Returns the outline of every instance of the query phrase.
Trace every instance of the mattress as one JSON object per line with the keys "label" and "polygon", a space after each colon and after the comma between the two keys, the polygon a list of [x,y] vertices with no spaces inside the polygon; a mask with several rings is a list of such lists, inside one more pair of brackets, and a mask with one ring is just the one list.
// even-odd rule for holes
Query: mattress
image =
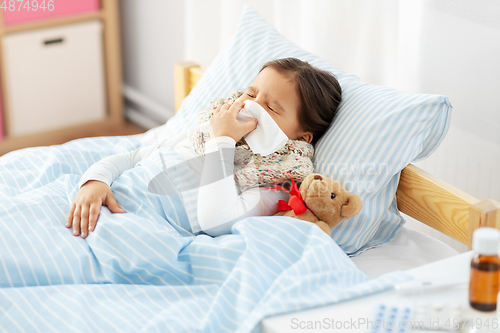
{"label": "mattress", "polygon": [[407,227],[403,227],[394,239],[385,245],[371,249],[356,256],[351,258],[355,265],[370,278],[375,278],[392,271],[398,270],[402,271],[416,267],[439,260],[459,254],[459,252],[443,242],[421,232]]}

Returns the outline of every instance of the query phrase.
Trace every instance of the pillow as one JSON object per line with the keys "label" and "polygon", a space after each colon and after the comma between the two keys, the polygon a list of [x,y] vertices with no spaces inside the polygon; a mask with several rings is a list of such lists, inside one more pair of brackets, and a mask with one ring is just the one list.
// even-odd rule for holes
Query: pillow
{"label": "pillow", "polygon": [[447,97],[438,95],[412,94],[366,83],[300,48],[282,36],[250,6],[245,6],[235,34],[219,53],[189,95],[185,98],[177,115],[168,121],[165,127],[166,132],[174,134],[189,130],[195,126],[199,111],[206,107],[212,98],[225,96],[237,89],[246,89],[258,73],[263,63],[276,58],[296,57],[318,68],[329,71],[337,77],[342,88],[343,97],[336,118],[326,133],[316,145],[316,153],[313,161],[316,172],[324,174],[337,180],[348,190],[359,195],[365,205],[359,215],[342,223],[332,230],[331,236],[348,255],[352,256],[390,241],[397,233],[405,222],[398,210],[395,196],[401,171],[407,164],[426,158],[435,150],[443,139],[449,127],[452,107]]}

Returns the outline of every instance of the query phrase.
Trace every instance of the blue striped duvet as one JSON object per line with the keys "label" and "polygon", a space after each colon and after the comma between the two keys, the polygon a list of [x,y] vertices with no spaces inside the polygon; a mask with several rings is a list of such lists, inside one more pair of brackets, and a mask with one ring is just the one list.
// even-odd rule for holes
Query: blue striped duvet
{"label": "blue striped duvet", "polygon": [[108,332],[112,331],[147,332],[259,332],[259,323],[264,317],[333,303],[386,289],[394,282],[406,278],[402,273],[393,273],[371,281],[358,270],[342,250],[317,227],[309,223],[284,217],[258,217],[244,219],[233,226],[233,234],[214,238],[204,235],[193,236],[189,222],[189,211],[178,197],[157,195],[148,191],[148,183],[158,171],[158,161],[154,159],[142,161],[136,168],[127,171],[112,184],[113,194],[126,213],[114,215],[104,206],[95,230],[85,240],[75,236],[64,226],[80,177],[89,166],[103,157],[137,148],[141,143],[134,137],[102,137],[75,140],[59,146],[32,148],[12,152],[0,158],[0,331],[55,332]]}

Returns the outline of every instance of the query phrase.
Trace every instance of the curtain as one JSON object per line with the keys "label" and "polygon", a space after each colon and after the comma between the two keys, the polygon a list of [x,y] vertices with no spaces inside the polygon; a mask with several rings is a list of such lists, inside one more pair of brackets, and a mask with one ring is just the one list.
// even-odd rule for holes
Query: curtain
{"label": "curtain", "polygon": [[[356,75],[368,82],[381,85],[396,86],[400,77],[398,61],[408,65],[408,59],[399,59],[399,44],[406,47],[407,43],[400,43],[398,25],[408,23],[408,16],[412,17],[412,21],[418,20],[418,11],[409,9],[419,6],[401,4],[396,0],[348,0],[255,0],[251,1],[235,0],[186,0],[186,47],[185,51],[187,58],[199,62],[203,67],[208,65],[220,49],[231,37],[236,28],[239,16],[245,3],[252,5],[264,18],[276,27],[279,32],[292,42],[334,64],[345,71]],[[405,29],[405,33],[411,33],[410,29]]]}

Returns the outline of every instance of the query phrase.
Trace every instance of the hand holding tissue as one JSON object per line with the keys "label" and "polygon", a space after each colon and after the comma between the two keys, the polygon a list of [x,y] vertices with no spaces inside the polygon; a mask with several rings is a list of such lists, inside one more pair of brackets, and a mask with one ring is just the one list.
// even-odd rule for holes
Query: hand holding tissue
{"label": "hand holding tissue", "polygon": [[[244,107],[240,110],[236,116],[238,123],[242,124],[254,118],[258,120],[257,126],[255,129],[244,136],[245,140],[254,154],[259,154],[263,156],[266,156],[284,147],[288,140],[287,136],[264,108],[254,101],[248,100],[244,102]],[[207,121],[199,126],[202,132],[209,132],[210,121]]]}
{"label": "hand holding tissue", "polygon": [[249,133],[244,137],[253,153],[265,156],[270,154],[284,147],[288,140],[286,135],[276,123],[266,110],[257,103],[248,99],[245,103],[244,108],[240,110],[236,117],[239,123],[243,123],[257,117],[258,123],[256,129]]}

